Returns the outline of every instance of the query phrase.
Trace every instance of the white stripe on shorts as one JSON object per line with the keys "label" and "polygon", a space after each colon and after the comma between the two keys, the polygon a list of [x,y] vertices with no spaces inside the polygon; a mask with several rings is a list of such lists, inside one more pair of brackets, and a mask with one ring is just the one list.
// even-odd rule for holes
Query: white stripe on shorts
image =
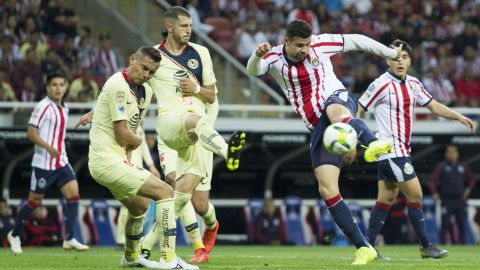
{"label": "white stripe on shorts", "polygon": [[404,182],[405,180],[403,176],[403,174],[402,169],[397,166],[391,159],[388,159],[390,166],[398,182]]}

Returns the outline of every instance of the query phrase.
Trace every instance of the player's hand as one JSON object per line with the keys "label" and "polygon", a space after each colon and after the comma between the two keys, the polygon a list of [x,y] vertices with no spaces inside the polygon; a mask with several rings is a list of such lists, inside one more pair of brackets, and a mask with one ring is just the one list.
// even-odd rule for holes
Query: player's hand
{"label": "player's hand", "polygon": [[432,195],[432,199],[436,201],[438,201],[440,198],[438,193],[436,193]]}
{"label": "player's hand", "polygon": [[396,52],[397,53],[395,58],[393,59],[399,59],[401,56],[401,52],[403,48],[403,44],[398,45],[400,46],[393,46],[393,50],[394,48]]}
{"label": "player's hand", "polygon": [[60,152],[55,148],[51,146],[50,145],[47,149],[48,153],[50,154],[52,158],[55,158],[59,156],[60,154]]}
{"label": "player's hand", "polygon": [[179,82],[181,90],[184,95],[190,95],[194,94],[197,88],[197,84],[195,82],[188,78],[181,78]]}
{"label": "player's hand", "polygon": [[152,174],[158,178],[160,178],[160,174],[158,170],[157,169],[154,164],[152,164],[148,166],[149,170]]}
{"label": "player's hand", "polygon": [[349,165],[353,163],[353,161],[355,161],[357,153],[357,151],[358,150],[354,149],[352,151],[344,155],[343,158],[345,164]]}
{"label": "player's hand", "polygon": [[83,115],[80,118],[75,124],[74,129],[77,129],[80,125],[84,126],[92,122],[93,114],[91,110],[90,112]]}
{"label": "player's hand", "polygon": [[265,55],[267,52],[271,50],[271,45],[267,42],[263,42],[265,43],[260,44],[255,51],[255,53],[257,57],[261,57]]}
{"label": "player's hand", "polygon": [[463,124],[469,128],[471,134],[476,134],[476,130],[477,128],[475,122],[469,118],[462,115],[458,120]]}

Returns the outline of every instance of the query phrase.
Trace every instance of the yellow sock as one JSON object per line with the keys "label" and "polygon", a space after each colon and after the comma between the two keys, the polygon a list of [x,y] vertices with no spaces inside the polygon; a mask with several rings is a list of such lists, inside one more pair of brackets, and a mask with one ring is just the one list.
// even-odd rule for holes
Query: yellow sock
{"label": "yellow sock", "polygon": [[175,250],[176,233],[175,210],[175,200],[176,199],[172,198],[156,201],[156,222],[159,229],[159,234],[161,253],[161,257],[167,263],[172,261],[176,257]]}
{"label": "yellow sock", "polygon": [[217,131],[213,129],[212,125],[208,123],[207,117],[202,117],[197,123],[195,130],[196,135],[197,133],[198,140],[202,146],[204,148],[222,157],[227,158],[228,145],[223,138]]}
{"label": "yellow sock", "polygon": [[193,205],[191,201],[188,201],[183,208],[179,214],[179,216],[188,234],[193,246],[195,250],[200,248],[204,248],[199,228],[197,221],[196,214]]}
{"label": "yellow sock", "polygon": [[139,255],[139,245],[140,239],[142,235],[143,229],[143,222],[145,214],[141,215],[142,216],[135,217],[128,213],[125,228],[125,256],[129,261],[133,261],[137,259]]}
{"label": "yellow sock", "polygon": [[117,223],[117,227],[116,238],[115,240],[117,245],[125,244],[125,228],[128,214],[128,210],[125,206],[121,205],[118,216]]}
{"label": "yellow sock", "polygon": [[209,207],[206,214],[202,217],[207,228],[211,230],[215,228],[217,221],[216,216],[215,209],[212,203],[210,201],[209,203]]}

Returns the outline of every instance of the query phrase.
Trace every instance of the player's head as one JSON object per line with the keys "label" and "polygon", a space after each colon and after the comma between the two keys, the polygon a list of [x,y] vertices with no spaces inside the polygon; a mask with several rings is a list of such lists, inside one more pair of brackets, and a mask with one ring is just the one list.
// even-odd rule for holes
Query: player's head
{"label": "player's head", "polygon": [[158,68],[161,60],[161,55],[159,51],[153,47],[146,46],[142,46],[133,54],[129,58],[129,65],[127,69],[127,75],[130,81],[136,85],[140,85],[144,83],[152,77]]}
{"label": "player's head", "polygon": [[453,163],[456,163],[459,157],[459,153],[457,145],[453,144],[449,144],[451,145],[447,145],[445,152],[445,158],[449,161]]}
{"label": "player's head", "polygon": [[284,41],[285,43],[285,50],[287,55],[289,59],[298,62],[303,61],[309,53],[311,40],[311,36],[312,32],[311,28],[307,22],[303,20],[294,20],[287,25],[286,34]]}
{"label": "player's head", "polygon": [[397,47],[401,45],[402,45],[402,50],[399,57],[395,59],[387,59],[387,63],[389,67],[390,73],[391,71],[394,75],[403,79],[406,77],[409,68],[411,64],[411,60],[412,50],[411,46],[406,42],[398,39],[391,43],[389,47],[393,48],[394,46]]}
{"label": "player's head", "polygon": [[178,6],[174,6],[166,10],[164,16],[165,22],[165,26],[168,34],[167,38],[173,39],[177,43],[183,44],[187,43],[190,39],[192,31],[192,20],[189,12],[185,8]]}
{"label": "player's head", "polygon": [[64,74],[60,72],[53,72],[47,75],[46,86],[47,94],[49,97],[57,102],[61,102],[63,97],[66,92],[68,86],[68,82]]}

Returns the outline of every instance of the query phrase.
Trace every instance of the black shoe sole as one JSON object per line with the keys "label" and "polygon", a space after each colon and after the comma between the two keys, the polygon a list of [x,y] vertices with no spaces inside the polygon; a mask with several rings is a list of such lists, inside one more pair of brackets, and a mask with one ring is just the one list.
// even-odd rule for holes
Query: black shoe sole
{"label": "black shoe sole", "polygon": [[236,170],[239,168],[239,164],[240,156],[244,148],[244,147],[246,140],[246,136],[245,132],[241,131],[236,131],[236,132],[232,134],[228,141],[227,160],[227,168],[232,171]]}

